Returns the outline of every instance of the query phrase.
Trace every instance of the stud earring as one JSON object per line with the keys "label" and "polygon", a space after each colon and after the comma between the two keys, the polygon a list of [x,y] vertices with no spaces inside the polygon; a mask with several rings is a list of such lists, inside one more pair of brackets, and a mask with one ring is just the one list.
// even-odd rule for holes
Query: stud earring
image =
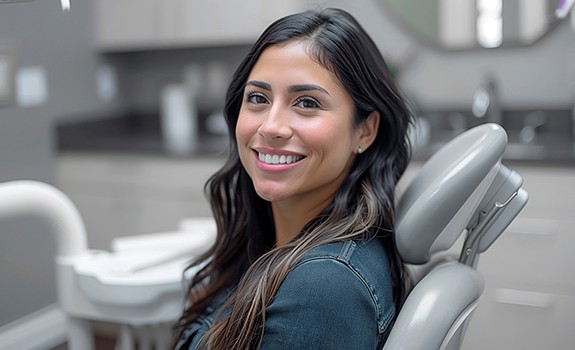
{"label": "stud earring", "polygon": [[363,150],[360,144],[358,147],[358,154],[362,154],[363,152]]}

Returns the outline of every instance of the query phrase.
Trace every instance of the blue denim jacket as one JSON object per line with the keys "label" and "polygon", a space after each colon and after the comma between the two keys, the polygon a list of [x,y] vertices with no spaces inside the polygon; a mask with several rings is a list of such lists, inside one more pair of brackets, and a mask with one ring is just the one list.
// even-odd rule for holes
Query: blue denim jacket
{"label": "blue denim jacket", "polygon": [[[316,248],[306,254],[285,278],[273,302],[267,307],[263,341],[260,349],[286,350],[305,349],[329,350],[346,349],[381,349],[389,331],[390,325],[395,314],[389,265],[386,253],[380,240],[375,239],[370,241],[348,241],[328,244]],[[178,344],[177,349],[199,349],[198,345],[202,337],[209,328],[224,300],[220,298],[195,322],[187,327]]]}

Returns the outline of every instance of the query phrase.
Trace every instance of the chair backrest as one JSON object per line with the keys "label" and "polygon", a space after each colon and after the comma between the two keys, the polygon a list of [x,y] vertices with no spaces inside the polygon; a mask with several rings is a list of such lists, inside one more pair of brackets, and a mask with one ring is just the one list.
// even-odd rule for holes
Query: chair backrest
{"label": "chair backrest", "polygon": [[[415,280],[416,284],[399,313],[385,345],[384,349],[432,350],[437,349],[458,349],[464,329],[463,325],[476,306],[483,289],[483,280],[475,268],[478,254],[486,250],[499,236],[524,206],[527,200],[527,193],[521,189],[522,179],[520,175],[501,164],[501,158],[507,144],[507,134],[501,126],[491,123],[478,126],[463,133],[446,144],[426,162],[399,200],[397,208],[396,242],[398,251],[404,263],[408,265],[427,265]],[[465,239],[459,256],[440,263],[431,261],[432,257],[448,251],[463,235]]]}
{"label": "chair backrest", "polygon": [[498,171],[500,161],[507,144],[507,136],[503,128],[496,124],[483,124],[461,134],[446,144],[427,161],[399,200],[397,208],[397,224],[396,233],[397,249],[404,262],[410,264],[426,264],[434,253],[450,248],[460,236],[479,205]]}

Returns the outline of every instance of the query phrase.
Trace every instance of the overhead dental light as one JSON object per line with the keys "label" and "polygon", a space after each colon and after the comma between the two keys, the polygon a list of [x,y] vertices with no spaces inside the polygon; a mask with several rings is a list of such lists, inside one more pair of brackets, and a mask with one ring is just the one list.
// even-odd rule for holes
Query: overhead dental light
{"label": "overhead dental light", "polygon": [[502,13],[503,4],[503,0],[477,0],[477,7],[478,14],[477,23],[477,41],[482,47],[491,48],[499,47],[502,43],[503,35],[503,11]]}

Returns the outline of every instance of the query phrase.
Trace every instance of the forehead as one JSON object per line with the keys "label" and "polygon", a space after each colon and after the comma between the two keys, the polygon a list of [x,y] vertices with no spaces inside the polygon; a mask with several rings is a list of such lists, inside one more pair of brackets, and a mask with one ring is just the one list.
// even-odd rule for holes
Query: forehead
{"label": "forehead", "polygon": [[249,80],[256,77],[261,78],[266,77],[271,80],[276,80],[279,78],[293,80],[299,80],[302,82],[309,80],[313,80],[317,83],[321,82],[328,85],[336,85],[343,88],[337,76],[331,71],[318,62],[318,60],[309,53],[311,52],[308,41],[293,41],[288,43],[272,45],[266,48],[257,60],[249,75]]}

